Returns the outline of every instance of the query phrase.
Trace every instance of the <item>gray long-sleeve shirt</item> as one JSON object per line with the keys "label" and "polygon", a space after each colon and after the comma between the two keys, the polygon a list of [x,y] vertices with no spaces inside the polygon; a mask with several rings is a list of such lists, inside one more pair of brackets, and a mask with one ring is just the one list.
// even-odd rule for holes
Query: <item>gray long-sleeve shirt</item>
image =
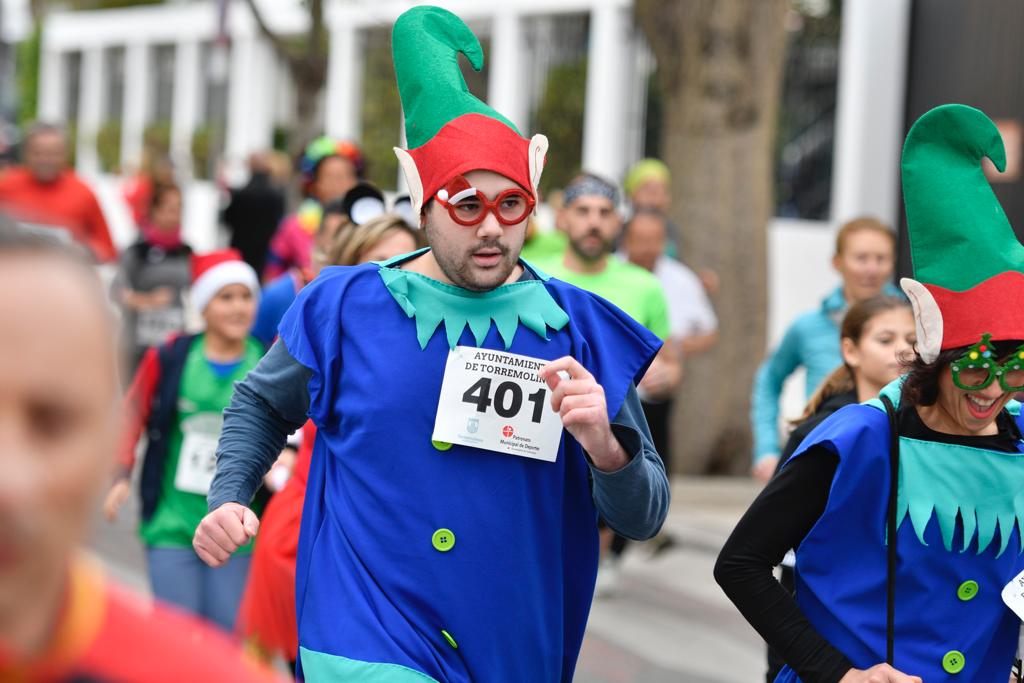
{"label": "gray long-sleeve shirt", "polygon": [[[247,505],[283,447],[288,436],[306,421],[310,400],[308,385],[312,372],[293,358],[279,339],[260,362],[236,388],[230,406],[224,411],[224,422],[217,450],[217,471],[208,495],[209,510],[213,510],[229,501]],[[612,421],[613,434],[630,457],[630,462],[618,471],[604,472],[590,465],[595,506],[608,525],[624,536],[639,540],[650,538],[660,530],[668,511],[670,497],[669,486],[662,461],[654,447],[635,387],[631,386],[620,411]]]}

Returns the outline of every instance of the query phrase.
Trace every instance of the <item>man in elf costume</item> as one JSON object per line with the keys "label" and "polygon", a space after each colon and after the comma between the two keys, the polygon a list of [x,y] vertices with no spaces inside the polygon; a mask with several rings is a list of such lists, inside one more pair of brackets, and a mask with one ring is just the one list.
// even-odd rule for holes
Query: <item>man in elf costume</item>
{"label": "man in elf costume", "polygon": [[[813,431],[751,507],[722,550],[715,577],[751,623],[788,662],[776,681],[982,683],[1006,680],[1016,649],[1020,619],[1004,602],[1004,588],[1020,606],[1024,600],[1022,533],[1024,526],[1024,421],[1013,395],[1024,390],[1024,252],[985,177],[981,161],[988,156],[1000,170],[1005,166],[1004,148],[996,126],[981,111],[962,105],[943,105],[923,115],[910,130],[903,150],[902,175],[914,276],[900,282],[914,309],[917,332],[916,356],[906,376],[892,383],[867,404],[843,407]],[[796,548],[796,603],[771,578],[771,568],[789,548]]]}
{"label": "man in elf costume", "polygon": [[468,681],[569,681],[572,677],[592,597],[598,556],[597,515],[630,538],[650,538],[662,525],[669,500],[667,479],[643,418],[635,387],[661,342],[605,300],[548,277],[518,258],[545,158],[546,138],[524,139],[510,122],[469,93],[456,62],[461,51],[478,70],[484,61],[478,40],[461,20],[443,9],[423,6],[405,12],[394,25],[393,51],[410,150],[396,150],[431,247],[378,264],[326,269],[299,297],[281,323],[279,341],[235,393],[218,449],[218,472],[209,496],[210,513],[197,531],[193,546],[208,563],[219,564],[256,532],[259,524],[246,504],[289,433],[310,416],[317,426],[297,561],[297,610],[301,668],[307,680]]}

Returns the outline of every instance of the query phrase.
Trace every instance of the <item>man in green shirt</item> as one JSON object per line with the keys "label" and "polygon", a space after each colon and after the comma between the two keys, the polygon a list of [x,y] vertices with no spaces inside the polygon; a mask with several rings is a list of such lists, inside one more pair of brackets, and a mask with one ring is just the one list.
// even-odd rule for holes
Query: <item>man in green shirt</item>
{"label": "man in green shirt", "polygon": [[[536,265],[550,275],[607,299],[666,342],[653,362],[638,388],[656,446],[661,454],[668,448],[668,401],[681,381],[682,369],[680,346],[677,340],[671,340],[666,297],[659,280],[649,271],[620,259],[613,253],[624,223],[618,209],[618,190],[613,184],[593,174],[582,174],[571,181],[564,191],[562,207],[558,213],[557,227],[567,238],[566,247],[561,253],[539,259]],[[613,590],[617,575],[617,563],[629,541],[605,528],[602,532],[602,550],[610,546],[610,552],[602,562],[597,581],[597,594],[609,594]]]}

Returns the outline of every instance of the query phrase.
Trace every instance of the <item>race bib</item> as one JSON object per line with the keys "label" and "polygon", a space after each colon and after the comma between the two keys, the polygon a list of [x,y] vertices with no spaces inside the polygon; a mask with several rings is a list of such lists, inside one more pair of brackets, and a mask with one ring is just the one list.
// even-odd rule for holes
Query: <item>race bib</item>
{"label": "race bib", "polygon": [[185,492],[207,495],[216,470],[216,450],[221,430],[222,418],[219,414],[204,413],[190,417],[182,422],[183,439],[174,484],[176,489]]}
{"label": "race bib", "polygon": [[462,346],[458,346],[448,355],[432,438],[436,441],[459,444],[492,451],[552,462],[556,461],[563,428],[560,417],[550,406],[550,390],[537,373],[548,361],[510,353]]}
{"label": "race bib", "polygon": [[139,311],[136,317],[136,343],[141,346],[158,346],[164,343],[171,335],[184,329],[184,312],[182,308],[175,306],[169,308]]}
{"label": "race bib", "polygon": [[1021,572],[1003,588],[1001,595],[1002,599],[1007,606],[1017,615],[1019,619],[1024,620],[1024,572]]}

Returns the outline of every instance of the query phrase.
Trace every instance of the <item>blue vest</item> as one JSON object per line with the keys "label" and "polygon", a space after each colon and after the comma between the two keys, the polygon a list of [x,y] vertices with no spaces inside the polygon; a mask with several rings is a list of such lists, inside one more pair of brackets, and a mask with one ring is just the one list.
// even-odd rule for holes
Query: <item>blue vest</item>
{"label": "blue vest", "polygon": [[[592,598],[598,555],[596,519],[586,459],[578,443],[564,432],[556,463],[552,463],[453,445],[434,446],[431,437],[449,345],[442,324],[421,350],[414,324],[384,285],[376,263],[356,267],[327,269],[302,292],[281,323],[280,336],[292,356],[310,370],[310,416],[318,427],[307,488],[297,559],[297,609],[301,665],[308,680],[411,681],[571,681]],[[556,280],[542,284],[569,317],[569,323],[546,339],[520,325],[508,351],[547,360],[571,354],[592,372],[605,389],[610,416],[616,415],[631,384],[642,374],[661,342],[610,303]],[[492,324],[480,348],[506,349]],[[468,326],[458,343],[478,347]],[[440,533],[452,545],[443,551],[434,547]]]}
{"label": "blue vest", "polygon": [[[991,683],[1006,680],[1015,654],[1020,620],[1001,602],[1001,591],[1024,567],[1019,529],[1024,493],[1024,456],[901,437],[895,602],[894,666],[905,674],[920,676],[929,683]],[[877,403],[845,406],[808,435],[793,460],[822,445],[840,457],[824,513],[796,551],[796,598],[803,612],[820,634],[862,670],[886,660],[886,523],[889,474],[890,430],[886,414]],[[786,666],[775,681],[800,681],[796,674]],[[898,405],[899,395],[896,383],[885,389]],[[1019,426],[1024,427],[1017,404],[1010,404]]]}

